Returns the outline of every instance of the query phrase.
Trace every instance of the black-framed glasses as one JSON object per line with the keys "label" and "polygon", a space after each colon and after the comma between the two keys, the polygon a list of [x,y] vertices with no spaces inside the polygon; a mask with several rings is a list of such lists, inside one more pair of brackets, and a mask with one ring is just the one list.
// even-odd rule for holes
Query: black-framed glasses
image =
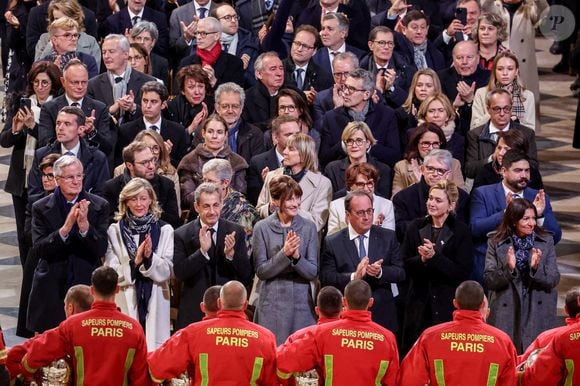
{"label": "black-framed glasses", "polygon": [[354,184],[357,188],[362,189],[366,188],[364,187],[371,188],[371,189],[375,186],[375,182],[371,180],[364,182],[355,182]]}
{"label": "black-framed glasses", "polygon": [[440,176],[442,176],[449,172],[449,170],[445,169],[437,168],[430,166],[425,165],[425,169],[426,169],[428,173],[432,174],[436,174],[435,173]]}
{"label": "black-framed glasses", "polygon": [[135,161],[132,163],[137,164],[142,166],[146,166],[150,164],[151,164],[155,165],[157,162],[157,157],[154,157],[149,159],[141,161]]}
{"label": "black-framed glasses", "polygon": [[360,138],[354,139],[350,138],[343,142],[349,147],[352,147],[353,145],[362,146],[367,143],[367,140],[365,139]]}
{"label": "black-framed glasses", "polygon": [[427,141],[421,141],[420,143],[419,141],[419,146],[423,148],[433,148],[437,149],[440,148],[440,144],[442,144],[438,141],[431,142]]}
{"label": "black-framed glasses", "polygon": [[41,178],[43,178],[49,181],[53,181],[55,177],[53,173],[41,173]]}
{"label": "black-framed glasses", "polygon": [[197,31],[193,34],[197,37],[200,38],[204,38],[209,35],[218,33],[217,31],[209,32],[201,31]]}
{"label": "black-framed glasses", "polygon": [[364,92],[367,90],[363,89],[359,89],[349,85],[343,84],[341,88],[342,92],[347,92],[350,94],[357,92]]}
{"label": "black-framed glasses", "polygon": [[301,42],[295,40],[291,43],[294,45],[299,49],[308,49],[310,50],[316,48],[313,46],[311,46]]}
{"label": "black-framed glasses", "polygon": [[512,109],[512,106],[506,106],[502,107],[498,106],[495,106],[490,108],[491,111],[497,114],[498,113],[499,113],[502,111],[507,114],[511,113]]}
{"label": "black-framed glasses", "polygon": [[365,216],[372,216],[374,212],[374,208],[370,208],[366,210],[350,211],[350,213],[355,215],[360,218]]}
{"label": "black-framed glasses", "polygon": [[386,47],[393,48],[395,45],[394,41],[390,41],[380,40],[381,41],[374,40],[373,42],[379,46],[383,48]]}
{"label": "black-framed glasses", "polygon": [[292,105],[279,105],[278,108],[279,111],[283,111],[289,113],[295,112],[296,110],[296,106]]}
{"label": "black-framed glasses", "polygon": [[225,15],[217,19],[221,20],[225,20],[228,22],[234,21],[238,21],[240,20],[240,16],[236,14],[231,14],[233,15]]}

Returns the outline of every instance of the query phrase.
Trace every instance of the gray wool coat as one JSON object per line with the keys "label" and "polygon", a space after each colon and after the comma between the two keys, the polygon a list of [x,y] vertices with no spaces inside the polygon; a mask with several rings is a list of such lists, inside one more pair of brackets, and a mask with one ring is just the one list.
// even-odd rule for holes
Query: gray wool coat
{"label": "gray wool coat", "polygon": [[530,271],[530,280],[528,286],[529,296],[529,320],[521,320],[521,305],[523,300],[522,291],[525,286],[517,269],[510,273],[505,261],[508,249],[513,244],[510,237],[498,243],[489,238],[485,265],[484,280],[486,288],[490,291],[489,295],[490,315],[488,319],[488,323],[502,330],[510,336],[517,350],[520,355],[541,332],[556,327],[557,295],[555,288],[560,279],[553,240],[550,235],[542,236],[536,235],[534,247],[540,249],[542,253],[536,272]]}
{"label": "gray wool coat", "polygon": [[[272,331],[276,336],[278,346],[284,343],[288,336],[298,330],[316,323],[313,299],[310,282],[316,279],[318,274],[318,256],[319,246],[316,225],[311,221],[299,216],[294,217],[291,226],[286,228],[281,226],[277,212],[255,224],[253,235],[253,261],[257,276],[260,280],[259,298],[254,317],[254,321]],[[285,256],[283,249],[284,241],[290,229],[294,230],[300,237],[300,258],[295,265],[292,260]]]}

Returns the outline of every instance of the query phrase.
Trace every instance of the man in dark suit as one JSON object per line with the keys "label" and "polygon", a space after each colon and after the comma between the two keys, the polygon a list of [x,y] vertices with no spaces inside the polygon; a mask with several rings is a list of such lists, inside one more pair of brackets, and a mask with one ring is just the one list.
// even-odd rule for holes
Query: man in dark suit
{"label": "man in dark suit", "polygon": [[197,22],[197,29],[195,33],[197,40],[195,45],[192,45],[191,54],[183,59],[179,64],[179,68],[193,64],[198,64],[205,70],[209,78],[210,84],[214,88],[223,83],[232,82],[244,86],[244,70],[242,60],[222,50],[220,39],[222,31],[222,25],[215,17],[207,17]]}
{"label": "man in dark suit", "polygon": [[246,90],[246,102],[244,106],[243,115],[245,120],[259,127],[262,131],[266,131],[273,115],[273,103],[274,97],[282,86],[284,82],[284,66],[277,53],[273,52],[267,52],[258,56],[255,63],[255,76],[258,82],[253,86]]}
{"label": "man in dark suit", "polygon": [[296,118],[285,115],[281,115],[272,121],[272,141],[275,147],[265,152],[251,158],[247,175],[247,199],[256,206],[257,200],[264,183],[264,177],[269,171],[274,170],[282,166],[283,155],[282,154],[286,146],[287,138],[294,134],[301,132],[300,126]]}
{"label": "man in dark suit", "polygon": [[290,56],[283,61],[285,72],[285,84],[294,86],[305,93],[307,99],[311,104],[317,91],[323,90],[332,86],[333,82],[331,75],[311,60],[318,46],[318,31],[313,27],[309,25],[302,25],[296,29],[294,39],[291,46]]}
{"label": "man in dark suit", "polygon": [[363,191],[355,191],[348,194],[345,199],[345,206],[346,218],[349,226],[341,231],[328,237],[325,242],[321,260],[321,282],[323,286],[331,285],[343,291],[347,284],[353,280],[363,279],[371,286],[374,303],[371,308],[372,320],[393,332],[397,332],[398,326],[394,297],[398,295],[398,290],[395,283],[399,283],[405,280],[405,273],[402,260],[399,253],[399,245],[394,231],[373,224],[373,207],[371,195]]}
{"label": "man in dark suit", "polygon": [[176,64],[178,64],[181,58],[186,55],[195,39],[194,35],[198,21],[210,15],[215,10],[216,2],[209,0],[198,0],[196,1],[188,1],[184,4],[180,6],[171,12],[170,21],[170,37],[169,39],[170,45],[177,57]]}
{"label": "man in dark suit", "polygon": [[128,61],[130,47],[129,42],[125,36],[121,35],[108,35],[104,40],[102,47],[102,51],[103,61],[107,70],[108,71],[91,79],[88,86],[88,95],[92,98],[104,102],[107,106],[110,114],[116,124],[140,118],[140,109],[137,103],[141,98],[141,88],[144,83],[151,80],[155,80],[155,78],[132,69]]}
{"label": "man in dark suit", "polygon": [[142,20],[133,26],[131,30],[131,37],[132,41],[140,44],[145,48],[149,55],[149,64],[151,75],[163,81],[167,86],[170,82],[169,71],[169,63],[168,59],[154,52],[153,49],[159,38],[159,31],[156,25],[150,21]]}
{"label": "man in dark suit", "polygon": [[333,74],[332,62],[337,55],[344,52],[351,52],[356,55],[359,59],[363,57],[366,52],[345,42],[349,32],[349,20],[344,14],[332,12],[323,16],[321,23],[320,37],[323,47],[320,47],[313,56],[313,61],[329,74]]}
{"label": "man in dark suit", "polygon": [[411,85],[413,76],[417,69],[412,62],[407,60],[405,57],[394,51],[395,43],[393,31],[387,27],[383,26],[379,26],[370,31],[368,44],[371,52],[360,60],[360,67],[372,73],[376,78],[376,89],[380,91],[383,95],[387,104],[394,109],[400,107],[407,98],[409,89]]}
{"label": "man in dark suit", "polygon": [[196,220],[185,225],[175,230],[174,263],[174,271],[177,278],[183,282],[183,288],[180,301],[176,328],[179,329],[204,318],[199,306],[202,301],[205,290],[214,284],[222,285],[231,280],[237,280],[246,286],[250,285],[252,274],[251,262],[248,257],[245,239],[245,231],[241,226],[220,218],[222,206],[222,201],[218,185],[203,183],[196,189],[194,207],[199,216]]}
{"label": "man in dark suit", "polygon": [[174,182],[168,178],[157,174],[157,161],[152,151],[146,143],[137,141],[133,141],[123,149],[123,158],[125,165],[125,170],[122,174],[105,182],[103,189],[103,196],[109,203],[110,208],[109,217],[109,224],[113,223],[114,214],[118,211],[119,196],[124,186],[133,178],[138,177],[146,179],[152,186],[156,194],[158,203],[161,207],[162,211],[161,219],[175,228],[181,225],[176,192]]}
{"label": "man in dark suit", "polygon": [[124,147],[134,140],[135,136],[141,131],[145,129],[151,129],[156,131],[160,134],[171,149],[170,153],[171,163],[176,167],[187,152],[189,145],[189,137],[184,127],[177,123],[163,118],[161,112],[166,107],[169,94],[167,88],[157,81],[149,81],[142,86],[141,91],[141,107],[143,118],[128,123],[120,126],[115,154],[116,164],[120,164]]}
{"label": "man in dark suit", "polygon": [[[452,171],[452,156],[449,151],[442,149],[433,149],[425,158],[421,170],[422,177],[420,181],[402,190],[395,195],[392,200],[395,212],[396,231],[398,240],[402,242],[410,222],[420,217],[424,217],[427,213],[426,205],[430,187],[434,185],[442,179],[453,180]],[[455,210],[457,218],[467,224],[468,216],[469,196],[463,189],[459,189],[459,199]]]}
{"label": "man in dark suit", "polygon": [[[388,9],[376,13],[371,19],[371,28],[381,25],[386,26],[394,30],[396,25],[403,17],[407,13],[413,10],[421,11],[428,19],[429,29],[428,34],[429,40],[434,40],[441,32],[443,28],[443,14],[439,11],[442,1],[422,0],[394,0],[387,5]],[[457,0],[450,0],[454,2]]]}
{"label": "man in dark suit", "polygon": [[470,130],[467,134],[467,144],[465,170],[466,177],[475,179],[486,163],[491,162],[498,139],[498,133],[513,130],[520,131],[527,140],[529,145],[528,152],[528,156],[533,160],[537,160],[537,148],[535,138],[535,131],[512,120],[512,98],[509,92],[503,89],[497,89],[491,91],[487,96],[487,110],[490,116],[488,123]]}
{"label": "man in dark suit", "polygon": [[332,63],[333,71],[334,85],[327,89],[320,91],[315,95],[313,105],[313,111],[314,127],[320,127],[322,119],[325,113],[334,109],[340,107],[344,104],[342,88],[347,78],[349,73],[359,67],[359,60],[355,54],[351,52],[343,52],[345,53],[340,53],[335,56]]}
{"label": "man in dark suit", "polygon": [[[52,1],[46,1],[31,9],[28,18],[26,26],[26,49],[28,54],[31,58],[35,58],[35,52],[36,46],[42,34],[48,31],[48,8],[51,2]],[[98,40],[97,28],[97,24],[94,12],[83,6],[84,22],[85,32]]]}
{"label": "man in dark suit", "polygon": [[438,72],[441,83],[443,93],[447,96],[457,110],[460,117],[459,126],[455,129],[464,136],[469,129],[471,118],[471,109],[476,89],[488,85],[490,74],[490,70],[482,69],[479,65],[479,54],[478,47],[472,40],[458,42],[453,49],[453,66]]}
{"label": "man in dark suit", "polygon": [[220,40],[222,47],[224,51],[241,59],[243,63],[244,73],[244,87],[249,87],[255,84],[256,80],[254,74],[254,63],[259,53],[259,43],[257,37],[248,30],[239,26],[239,16],[233,7],[228,4],[224,3],[216,7],[216,9],[210,14],[220,21],[222,28],[222,32]]}
{"label": "man in dark suit", "polygon": [[553,233],[554,244],[558,243],[562,236],[562,231],[554,215],[550,204],[550,200],[543,190],[538,191],[528,187],[530,176],[530,161],[527,155],[515,149],[507,150],[502,160],[501,171],[503,175],[503,181],[496,184],[481,186],[473,190],[471,197],[470,224],[474,240],[474,270],[471,276],[482,283],[487,245],[487,234],[497,228],[503,219],[506,206],[513,198],[523,198],[533,202],[537,210],[537,220],[538,224]]}
{"label": "man in dark suit", "polygon": [[263,132],[255,126],[245,121],[241,116],[245,101],[245,94],[243,89],[238,85],[231,82],[220,85],[217,89],[215,95],[215,111],[219,116],[223,118],[228,125],[228,143],[232,151],[240,155],[250,164],[252,157],[265,152]]}
{"label": "man in dark suit", "polygon": [[43,193],[43,189],[41,173],[38,165],[46,155],[53,153],[65,155],[74,155],[80,160],[85,171],[83,189],[88,192],[95,194],[101,194],[104,182],[110,178],[109,166],[105,154],[96,148],[89,145],[82,137],[85,131],[85,115],[79,107],[65,106],[59,112],[56,118],[56,141],[49,144],[36,150],[32,167],[28,179],[28,195]]}
{"label": "man in dark suit", "polygon": [[138,0],[128,0],[127,5],[118,12],[107,17],[105,23],[104,32],[106,35],[111,34],[124,34],[132,29],[135,24],[142,20],[146,20],[152,22],[157,26],[159,33],[159,37],[153,50],[158,54],[166,57],[169,53],[169,31],[167,25],[167,20],[166,15],[146,6],[144,1]]}
{"label": "man in dark suit", "polygon": [[58,187],[53,194],[39,200],[32,207],[32,236],[34,248],[37,249],[40,259],[34,275],[32,290],[29,303],[28,326],[32,331],[42,332],[55,327],[66,318],[63,306],[65,294],[70,287],[77,284],[89,284],[93,270],[99,266],[107,248],[107,216],[109,209],[107,201],[83,189],[83,166],[80,160],[73,156],[64,155],[55,162],[53,170]]}
{"label": "man in dark suit", "polygon": [[363,121],[368,125],[377,141],[370,150],[370,154],[382,162],[388,164],[391,168],[401,159],[401,153],[398,130],[394,110],[382,103],[375,103],[370,99],[375,91],[375,81],[371,73],[361,68],[350,72],[342,89],[344,105],[326,113],[323,118],[320,128],[321,142],[319,157],[323,166],[334,160],[342,159],[346,154],[342,148],[341,137],[344,127],[351,121]]}
{"label": "man in dark suit", "polygon": [[87,90],[89,77],[87,69],[83,63],[77,59],[72,59],[67,64],[64,69],[62,78],[61,78],[64,94],[53,99],[42,106],[38,127],[38,142],[40,147],[45,146],[52,142],[56,137],[55,125],[58,114],[61,109],[66,106],[73,106],[80,107],[85,114],[86,118],[84,136],[90,143],[95,145],[100,150],[107,155],[111,153],[114,147],[115,138],[111,131],[109,113],[104,103],[87,96]]}

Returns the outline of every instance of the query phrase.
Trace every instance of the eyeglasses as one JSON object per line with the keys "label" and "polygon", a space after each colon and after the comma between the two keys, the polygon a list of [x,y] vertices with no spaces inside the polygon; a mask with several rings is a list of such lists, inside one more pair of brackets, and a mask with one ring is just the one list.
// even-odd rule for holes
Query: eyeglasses
{"label": "eyeglasses", "polygon": [[353,211],[349,211],[349,213],[356,215],[358,217],[364,217],[365,215],[370,216],[372,216],[374,212],[374,208],[370,208],[366,210]]}
{"label": "eyeglasses", "polygon": [[370,180],[369,181],[363,182],[355,182],[354,185],[358,188],[362,189],[366,187],[371,188],[373,188],[375,185],[374,181]]}
{"label": "eyeglasses", "polygon": [[295,111],[296,111],[296,106],[292,105],[279,105],[278,110],[286,112],[291,113]]}
{"label": "eyeglasses", "polygon": [[128,58],[129,62],[142,60],[144,57],[140,55],[136,55],[134,56],[129,56]]}
{"label": "eyeglasses", "polygon": [[204,38],[209,35],[218,33],[217,31],[211,32],[199,31],[197,31],[193,34],[199,38]]}
{"label": "eyeglasses", "polygon": [[149,146],[149,149],[154,153],[159,153],[161,148],[160,147],[159,145],[153,145]]}
{"label": "eyeglasses", "polygon": [[217,19],[222,20],[226,20],[227,22],[238,21],[239,21],[240,17],[239,15],[235,14],[231,15],[225,15]]}
{"label": "eyeglasses", "polygon": [[241,109],[241,105],[239,104],[219,104],[220,108],[224,110],[237,110]]}
{"label": "eyeglasses", "polygon": [[342,92],[347,92],[350,94],[357,92],[364,92],[367,90],[363,89],[359,89],[349,85],[343,84],[341,88]]}
{"label": "eyeglasses", "polygon": [[373,41],[374,43],[383,48],[386,47],[392,48],[395,45],[394,41],[387,41],[381,40],[379,41]]}
{"label": "eyeglasses", "polygon": [[149,159],[141,161],[135,161],[132,163],[137,164],[142,166],[146,166],[150,164],[151,164],[155,165],[157,162],[157,158],[155,157]]}
{"label": "eyeglasses", "polygon": [[57,37],[62,37],[67,40],[74,40],[78,39],[80,35],[77,33],[64,33],[66,34],[56,35],[54,36]]}
{"label": "eyeglasses", "polygon": [[425,169],[426,169],[428,173],[432,174],[436,174],[440,176],[442,176],[449,172],[449,170],[438,168],[433,167],[425,165]]}
{"label": "eyeglasses", "polygon": [[347,78],[349,72],[334,72],[333,75],[335,79],[340,79]]}
{"label": "eyeglasses", "polygon": [[419,141],[419,146],[421,146],[423,148],[430,148],[430,147],[438,149],[440,146],[440,142],[437,141],[433,142],[425,141],[421,141],[420,143]]}
{"label": "eyeglasses", "polygon": [[52,83],[48,80],[34,80],[33,83],[34,86],[40,86],[38,85],[45,87],[50,85]]}
{"label": "eyeglasses", "polygon": [[501,112],[502,111],[507,114],[509,114],[512,110],[512,106],[506,106],[502,107],[498,106],[495,106],[490,108],[490,110],[496,114]]}
{"label": "eyeglasses", "polygon": [[82,181],[84,177],[84,174],[76,174],[78,175],[62,176],[56,176],[57,179],[61,179],[67,182],[68,183],[70,183],[74,181]]}
{"label": "eyeglasses", "polygon": [[299,49],[308,49],[310,50],[316,48],[313,46],[311,46],[295,40],[291,43],[294,45]]}
{"label": "eyeglasses", "polygon": [[367,143],[367,139],[361,139],[363,138],[351,139],[350,138],[343,142],[348,146],[351,147],[356,144],[356,145],[360,147]]}
{"label": "eyeglasses", "polygon": [[69,81],[67,82],[74,86],[86,86],[88,85],[88,81]]}
{"label": "eyeglasses", "polygon": [[53,173],[42,173],[41,176],[41,178],[44,178],[49,181],[53,181],[55,177]]}

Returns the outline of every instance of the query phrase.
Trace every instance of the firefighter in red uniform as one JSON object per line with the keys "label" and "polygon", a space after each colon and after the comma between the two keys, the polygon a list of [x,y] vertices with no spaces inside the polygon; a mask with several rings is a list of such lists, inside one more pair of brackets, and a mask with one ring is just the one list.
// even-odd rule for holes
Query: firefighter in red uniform
{"label": "firefighter in red uniform", "polygon": [[[90,310],[91,306],[93,302],[93,298],[90,292],[90,287],[83,284],[79,284],[71,287],[67,292],[64,299],[65,315],[68,318],[73,315]],[[39,335],[26,341],[20,345],[13,346],[9,351],[6,361],[6,365],[12,382],[19,377],[24,376],[25,372],[22,366],[22,360],[28,351],[35,339],[43,335]]]}
{"label": "firefighter in red uniform", "polygon": [[402,362],[400,375],[399,386],[422,386],[427,384],[450,385],[463,385],[467,384],[509,386],[516,385],[517,379],[515,368],[517,355],[515,348],[507,334],[485,323],[489,311],[483,289],[480,284],[474,281],[466,281],[458,286],[453,303],[456,309],[453,314],[453,321],[440,324],[425,330]]}
{"label": "firefighter in red uniform", "polygon": [[[319,292],[317,298],[317,304],[315,308],[315,312],[319,318],[316,325],[306,327],[297,331],[288,337],[285,343],[286,345],[305,336],[309,331],[316,328],[316,326],[339,320],[340,313],[342,309],[342,294],[336,287],[330,286],[324,286]],[[319,385],[322,385],[323,372],[321,368],[317,366],[315,369],[318,375]],[[295,377],[290,377],[287,381],[287,386],[292,386],[296,385],[296,381]]]}
{"label": "firefighter in red uniform", "polygon": [[177,376],[187,370],[192,377],[192,385],[248,384],[257,385],[277,385],[275,370],[275,338],[272,332],[248,320],[244,312],[247,306],[247,293],[242,283],[235,281],[231,281],[222,286],[218,303],[218,318],[193,323],[179,331],[154,352],[150,353],[148,359],[150,375],[154,382],[159,383]]}
{"label": "firefighter in red uniform", "polygon": [[308,370],[318,366],[322,368],[324,381],[335,386],[369,385],[396,385],[399,360],[395,336],[388,330],[372,321],[369,309],[373,303],[370,285],[362,280],[353,280],[345,286],[344,308],[340,320],[319,325],[307,332],[303,337],[278,347],[278,375],[281,383],[286,383],[293,373]]}
{"label": "firefighter in red uniform", "polygon": [[221,286],[222,285],[215,285],[208,288],[204,293],[202,301],[200,304],[200,308],[204,316],[202,319],[203,320],[213,319],[217,317],[218,309],[218,302]]}
{"label": "firefighter in red uniform", "polygon": [[56,328],[45,333],[34,340],[22,362],[24,369],[31,373],[59,358],[70,356],[73,360],[74,377],[77,384],[86,386],[119,385],[130,385],[145,386],[151,384],[147,371],[146,357],[147,353],[144,333],[139,322],[118,311],[114,299],[118,289],[118,276],[115,270],[109,267],[99,267],[93,273],[91,279],[91,293],[95,299],[90,311],[72,316],[64,321]]}
{"label": "firefighter in red uniform", "polygon": [[518,363],[523,364],[523,362],[527,361],[529,357],[537,355],[541,350],[547,346],[554,336],[567,326],[569,326],[578,322],[577,315],[580,311],[580,289],[576,288],[573,288],[566,293],[564,311],[569,317],[565,319],[566,325],[545,331],[539,335],[530,345],[522,355],[518,356]]}
{"label": "firefighter in red uniform", "polygon": [[[566,385],[576,385],[580,384],[580,371],[576,370],[580,367],[580,314],[577,314],[574,323],[568,326],[561,327],[548,344],[539,354],[531,366],[525,369],[523,375],[521,384],[525,386]],[[577,302],[580,301],[577,297]]]}

